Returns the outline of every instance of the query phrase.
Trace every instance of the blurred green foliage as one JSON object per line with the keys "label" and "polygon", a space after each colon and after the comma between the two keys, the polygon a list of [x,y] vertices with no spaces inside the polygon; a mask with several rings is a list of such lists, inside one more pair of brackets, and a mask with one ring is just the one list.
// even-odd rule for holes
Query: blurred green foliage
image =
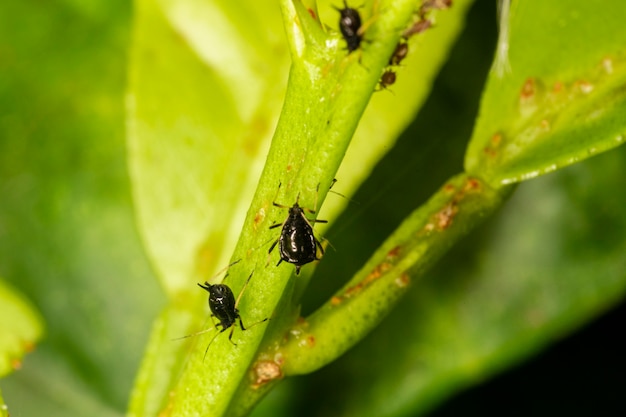
{"label": "blurred green foliage", "polygon": [[20,371],[0,383],[12,415],[123,415],[139,361],[143,354],[151,321],[163,299],[144,254],[135,227],[125,158],[124,107],[126,60],[131,14],[130,4],[124,1],[90,2],[57,1],[53,2],[11,1],[0,4],[0,189],[3,193],[0,210],[0,274],[28,298],[44,318],[47,337],[35,352],[27,356]]}
{"label": "blurred green foliage", "polygon": [[21,366],[21,359],[24,354],[32,349],[42,336],[43,330],[42,320],[29,303],[19,294],[2,280],[0,280],[0,328],[2,331],[0,334],[0,377],[8,374]]}

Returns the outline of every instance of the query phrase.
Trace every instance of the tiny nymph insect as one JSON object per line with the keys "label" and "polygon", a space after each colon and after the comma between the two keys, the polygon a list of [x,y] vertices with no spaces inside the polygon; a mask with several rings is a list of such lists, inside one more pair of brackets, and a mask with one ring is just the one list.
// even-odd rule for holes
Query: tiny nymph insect
{"label": "tiny nymph insect", "polygon": [[401,42],[399,43],[398,43],[394,52],[390,58],[389,63],[390,66],[396,66],[400,64],[408,54],[408,44],[405,42]]}
{"label": "tiny nymph insect", "polygon": [[396,74],[393,70],[389,69],[382,73],[380,80],[379,81],[379,90],[385,89],[396,82]]}

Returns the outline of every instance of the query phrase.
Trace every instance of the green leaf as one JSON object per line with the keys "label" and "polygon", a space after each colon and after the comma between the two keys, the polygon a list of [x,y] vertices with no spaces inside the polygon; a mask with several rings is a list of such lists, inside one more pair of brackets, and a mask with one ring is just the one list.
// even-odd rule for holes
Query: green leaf
{"label": "green leaf", "polygon": [[[517,182],[550,172],[610,149],[623,143],[626,130],[622,116],[626,110],[626,57],[623,46],[626,42],[626,30],[620,17],[626,12],[626,5],[622,4],[605,7],[583,0],[570,1],[565,4],[535,0],[512,3],[510,15],[503,23],[510,34],[508,41],[508,59],[504,56],[498,58],[491,73],[483,96],[480,114],[465,160],[466,170],[485,179],[494,185]],[[501,42],[502,49],[506,46],[504,38]]]}
{"label": "green leaf", "polygon": [[256,183],[284,94],[288,54],[283,40],[278,9],[261,7],[259,2],[148,1],[141,0],[136,2],[129,81],[128,132],[129,159],[138,224],[149,255],[167,294],[172,298],[183,292],[196,292],[193,282],[202,282],[227,263]]}
{"label": "green leaf", "polygon": [[150,323],[164,299],[141,247],[134,223],[126,162],[124,127],[125,56],[129,35],[131,9],[127,1],[85,2],[66,1],[43,4],[35,0],[0,2],[0,48],[3,58],[0,67],[0,157],[0,269],[5,279],[34,304],[47,324],[46,337],[33,353],[25,357],[20,370],[0,380],[3,396],[13,415],[87,416],[124,416],[129,394],[148,334]]}
{"label": "green leaf", "polygon": [[37,343],[42,336],[43,332],[43,324],[41,318],[26,299],[5,283],[0,278],[0,328],[2,331],[0,334],[0,377],[4,376],[20,366],[22,356],[34,348],[35,343]]}
{"label": "green leaf", "polygon": [[[414,286],[381,325],[343,358],[314,375],[291,386],[290,391],[295,398],[302,398],[291,414],[328,415],[329,411],[346,416],[393,416],[422,415],[458,391],[479,383],[537,353],[550,344],[577,329],[624,299],[626,295],[626,238],[626,195],[615,192],[623,181],[626,162],[626,148],[620,148],[548,176],[522,184],[500,212],[463,240]],[[350,234],[366,228],[374,210],[364,212],[345,233]],[[350,248],[344,248],[340,259],[327,258],[324,272],[335,270],[343,258],[354,256]],[[315,404],[306,399],[309,392],[314,392],[325,401]]]}
{"label": "green leaf", "polygon": [[278,8],[265,8],[259,2],[137,1],[136,5],[129,85],[128,131],[129,159],[138,224],[151,260],[172,303],[155,321],[151,340],[133,392],[130,410],[137,415],[153,415],[163,408],[188,353],[190,341],[172,341],[197,330],[203,323],[206,299],[194,284],[206,280],[227,263],[258,177],[285,90],[288,50],[282,38],[283,31]]}

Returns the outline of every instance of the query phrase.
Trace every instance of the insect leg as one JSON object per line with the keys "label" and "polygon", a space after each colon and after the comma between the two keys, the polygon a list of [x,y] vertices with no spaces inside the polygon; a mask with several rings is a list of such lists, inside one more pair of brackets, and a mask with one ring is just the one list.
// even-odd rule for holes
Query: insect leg
{"label": "insect leg", "polygon": [[234,305],[235,311],[236,311],[241,298],[247,287],[253,275],[254,271],[255,270],[253,270],[242,288],[235,302],[235,307]]}
{"label": "insect leg", "polygon": [[204,353],[203,358],[203,363],[205,359],[210,346],[219,334],[220,334],[226,330],[227,329],[222,329],[221,331],[215,334],[207,346]]}
{"label": "insect leg", "polygon": [[235,325],[231,326],[231,330],[229,334],[229,338],[228,338],[232,345],[233,344],[234,346],[238,346],[237,345],[236,343],[232,341],[233,331],[234,333],[235,326],[233,326]]}
{"label": "insect leg", "polygon": [[281,208],[289,208],[289,206],[287,206],[280,204],[275,201],[277,197],[282,184],[283,183],[279,183],[279,188],[278,186],[277,192],[272,203],[273,206]]}

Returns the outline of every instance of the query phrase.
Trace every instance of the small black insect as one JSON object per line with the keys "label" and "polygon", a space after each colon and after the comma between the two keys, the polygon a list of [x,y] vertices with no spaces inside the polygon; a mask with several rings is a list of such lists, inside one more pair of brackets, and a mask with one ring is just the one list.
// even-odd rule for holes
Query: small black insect
{"label": "small black insect", "polygon": [[[221,326],[222,328],[211,340],[205,351],[205,357],[210,346],[217,336],[230,328],[229,341],[236,346],[232,339],[233,333],[237,320],[243,332],[247,330],[242,321],[238,308],[239,302],[253,274],[252,272],[243,287],[236,301],[232,290],[225,284],[216,284],[212,285],[207,282],[197,285],[209,293],[208,303],[213,316],[220,322],[214,326],[217,327]],[[250,327],[268,320],[268,318],[266,318],[254,324]]]}
{"label": "small black insect", "polygon": [[359,12],[355,8],[350,8],[347,4],[347,0],[343,1],[345,7],[343,8],[334,7],[340,14],[339,27],[343,37],[347,44],[348,54],[358,49],[363,39],[362,35],[361,26],[362,24]]}
{"label": "small black insect", "polygon": [[319,240],[315,237],[311,223],[326,223],[326,220],[310,220],[305,216],[304,211],[315,215],[315,211],[302,207],[298,204],[299,198],[299,194],[296,202],[290,207],[273,202],[273,205],[280,208],[289,208],[289,214],[287,218],[284,222],[271,225],[270,229],[283,226],[280,235],[268,250],[269,254],[278,243],[279,245],[280,259],[277,264],[277,267],[283,261],[294,264],[296,269],[296,274],[299,274],[301,266],[320,259],[317,255],[318,247],[322,255],[325,253]]}
{"label": "small black insect", "polygon": [[379,86],[378,90],[387,89],[387,87],[395,83],[396,81],[396,74],[393,70],[389,69],[387,69],[381,76],[380,80],[379,81]]}
{"label": "small black insect", "polygon": [[390,58],[389,63],[390,66],[396,66],[400,64],[406,57],[408,54],[408,44],[405,42],[400,42],[396,47],[394,51],[394,52]]}

